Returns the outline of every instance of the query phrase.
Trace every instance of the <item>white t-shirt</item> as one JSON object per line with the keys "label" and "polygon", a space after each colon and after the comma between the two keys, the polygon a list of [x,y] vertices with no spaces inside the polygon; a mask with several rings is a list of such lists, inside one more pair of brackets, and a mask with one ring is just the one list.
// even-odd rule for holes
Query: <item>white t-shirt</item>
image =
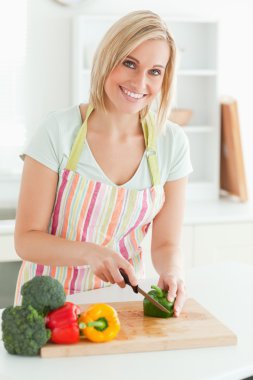
{"label": "white t-shirt", "polygon": [[[72,146],[82,122],[79,105],[50,113],[37,129],[24,149],[22,153],[21,157],[22,159],[26,154],[54,171],[58,173],[65,168],[69,157]],[[190,158],[188,138],[181,127],[169,121],[166,126],[165,136],[162,134],[157,137],[157,146],[158,162],[162,185],[167,181],[176,180],[186,176],[193,171]],[[86,141],[77,166],[77,172],[91,179],[103,182],[111,185],[115,185],[105,174],[96,161]],[[121,186],[128,188],[140,190],[152,186],[146,154],[144,153],[140,164],[137,170],[131,179],[126,183]]]}

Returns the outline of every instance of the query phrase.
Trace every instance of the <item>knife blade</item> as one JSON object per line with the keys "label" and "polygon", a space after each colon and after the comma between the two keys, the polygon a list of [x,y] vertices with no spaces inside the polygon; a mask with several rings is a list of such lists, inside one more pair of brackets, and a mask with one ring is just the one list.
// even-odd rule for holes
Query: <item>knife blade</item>
{"label": "knife blade", "polygon": [[153,304],[162,311],[166,313],[168,313],[168,311],[165,307],[155,300],[148,294],[142,289],[137,285],[138,286],[134,286],[131,284],[127,274],[126,274],[124,270],[120,268],[119,270],[121,274],[124,279],[125,283],[131,287],[135,293],[139,293],[141,294]]}

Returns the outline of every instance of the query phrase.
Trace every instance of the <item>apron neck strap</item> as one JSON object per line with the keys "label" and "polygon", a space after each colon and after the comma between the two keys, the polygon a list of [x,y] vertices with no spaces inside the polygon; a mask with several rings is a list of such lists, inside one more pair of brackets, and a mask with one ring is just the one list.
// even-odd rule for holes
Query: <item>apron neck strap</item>
{"label": "apron neck strap", "polygon": [[[160,176],[157,157],[156,146],[155,122],[153,114],[150,111],[145,118],[141,120],[142,127],[145,141],[146,149],[146,153],[151,179],[153,185],[160,185]],[[77,165],[79,161],[83,147],[85,142],[87,130],[87,121],[94,108],[90,104],[87,109],[85,119],[81,127],[78,132],[71,150],[70,156],[66,166],[66,170],[76,171]]]}
{"label": "apron neck strap", "polygon": [[87,122],[90,115],[93,110],[93,106],[89,105],[87,109],[85,119],[76,137],[73,145],[71,151],[68,162],[67,161],[66,169],[74,171],[76,171],[77,165],[82,152],[86,137],[87,129]]}
{"label": "apron neck strap", "polygon": [[150,173],[151,179],[153,185],[160,185],[160,173],[158,163],[157,152],[156,135],[155,124],[155,120],[153,115],[151,111],[149,111],[149,112],[143,120],[142,118],[142,125],[144,136],[146,148],[146,154]]}

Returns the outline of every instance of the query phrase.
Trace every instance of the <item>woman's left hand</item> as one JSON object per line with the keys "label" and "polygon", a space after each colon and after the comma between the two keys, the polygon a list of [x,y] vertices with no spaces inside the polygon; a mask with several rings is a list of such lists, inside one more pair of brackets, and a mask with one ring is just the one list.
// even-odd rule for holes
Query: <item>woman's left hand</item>
{"label": "woman's left hand", "polygon": [[158,282],[158,286],[162,289],[164,290],[168,290],[168,300],[172,302],[175,298],[174,309],[174,316],[177,317],[179,316],[185,302],[186,298],[186,291],[184,281],[182,277],[178,274],[174,272],[167,272],[161,274]]}

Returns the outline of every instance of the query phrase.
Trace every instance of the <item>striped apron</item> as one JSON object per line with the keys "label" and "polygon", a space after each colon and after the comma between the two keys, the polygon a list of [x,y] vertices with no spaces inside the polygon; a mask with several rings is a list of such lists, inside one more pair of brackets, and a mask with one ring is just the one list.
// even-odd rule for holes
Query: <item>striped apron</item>
{"label": "striped apron", "polygon": [[[153,219],[162,207],[164,202],[164,191],[160,181],[156,149],[155,126],[153,116],[150,112],[142,122],[142,126],[146,149],[145,153],[147,158],[151,178],[152,186],[141,190],[124,188],[124,186],[111,185],[90,179],[76,172],[77,165],[86,140],[87,126],[87,120],[94,107],[88,106],[86,117],[74,141],[66,168],[60,171],[55,202],[48,229],[49,233],[66,239],[76,241],[91,242],[111,249],[120,254],[133,265],[137,278],[144,278],[141,243],[148,231]],[[29,280],[36,276],[49,275],[61,282],[67,295],[108,286],[112,284],[103,281],[93,273],[88,265],[78,266],[49,266],[23,261],[18,276],[14,303],[17,305],[21,304],[22,298],[20,293],[22,285]]]}

